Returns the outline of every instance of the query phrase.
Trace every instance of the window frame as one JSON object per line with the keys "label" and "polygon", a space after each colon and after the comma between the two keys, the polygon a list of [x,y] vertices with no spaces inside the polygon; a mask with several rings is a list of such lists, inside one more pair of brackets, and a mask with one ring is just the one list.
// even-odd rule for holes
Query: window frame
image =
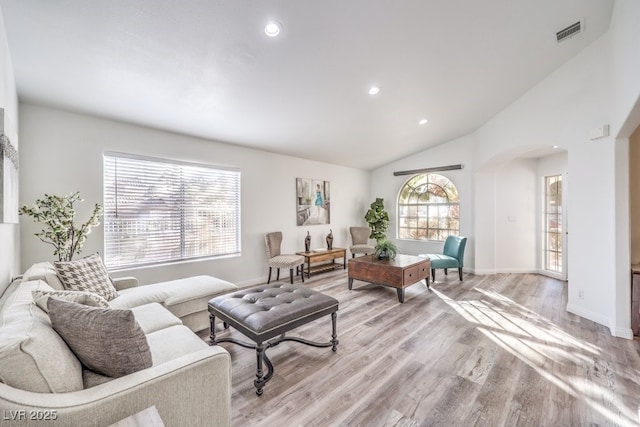
{"label": "window frame", "polygon": [[[118,270],[241,256],[241,170],[237,168],[117,152],[103,152],[103,203],[104,261],[109,270]],[[179,172],[178,179],[157,180],[157,185],[165,187],[178,184],[167,195],[167,205],[172,205],[174,209],[168,209],[170,219],[164,222],[173,222],[173,228],[159,232],[170,234],[176,241],[175,234],[179,229],[178,244],[174,241],[171,247],[172,256],[147,260],[155,252],[158,257],[158,246],[149,252],[143,251],[145,261],[140,262],[122,261],[122,253],[127,254],[131,258],[135,257],[135,251],[113,250],[108,245],[113,245],[115,239],[122,239],[123,231],[110,233],[110,229],[123,228],[122,222],[108,216],[118,215],[118,190],[117,159],[136,162],[151,162],[148,166],[152,169],[164,168]],[[202,216],[202,211],[207,213],[210,221],[214,219],[224,224],[223,228],[230,223],[222,245],[225,250],[214,250],[204,254],[190,255],[187,252],[191,243],[191,252],[201,250],[192,248],[200,243],[216,249],[214,234],[219,225],[210,225],[210,232],[201,240],[197,222]],[[223,201],[229,203],[230,211],[224,211],[224,218],[220,209],[216,210],[218,205],[206,200],[206,195],[210,198],[221,194],[226,196],[228,190],[232,191]],[[158,218],[152,216],[142,221],[130,219],[131,223],[152,228],[154,222],[158,222]],[[198,185],[210,186],[212,182],[222,182],[212,193],[198,191]],[[143,198],[137,199],[138,203],[152,200],[157,194],[146,191]],[[151,240],[145,232],[134,233],[132,239]],[[114,175],[109,175],[107,161],[116,162]],[[144,166],[139,166],[140,176],[131,175],[129,179],[137,178],[141,180],[146,176],[143,172]],[[208,181],[198,183],[197,179],[201,176]],[[134,187],[130,187],[129,194],[135,193]],[[179,222],[179,227],[174,226],[177,218]],[[136,167],[127,166],[131,172]],[[116,199],[111,199],[111,193],[115,194]],[[140,208],[140,214],[148,212]],[[172,255],[176,251],[180,251],[178,256]],[[114,186],[115,190],[106,187]]]}
{"label": "window frame", "polygon": [[[544,272],[560,275],[564,275],[564,268],[563,259],[564,255],[563,206],[563,174],[544,175],[543,180],[544,195],[543,196],[542,228],[543,234],[543,249],[542,264]],[[550,192],[552,185],[555,190],[554,194]],[[555,227],[551,227],[550,224],[555,224]]]}
{"label": "window frame", "polygon": [[[397,213],[396,235],[399,240],[442,242],[450,235],[460,236],[460,199],[458,189],[451,179],[444,175],[432,172],[416,174],[407,179],[400,188],[396,199]],[[411,194],[405,199],[410,200],[412,194],[423,194],[430,191],[416,191],[420,187],[428,187],[432,185],[439,187],[447,202],[419,203],[419,197],[415,197],[416,202],[410,203],[402,200],[403,194],[409,185]],[[446,208],[447,212],[457,211],[457,218],[450,215],[444,216],[439,211],[436,215],[432,215],[432,210],[442,211],[442,208]],[[451,186],[455,193],[451,194],[437,182],[444,179],[447,185]],[[443,221],[457,221],[457,228],[441,226]],[[419,181],[421,177],[427,177],[418,185],[413,185],[411,181]],[[451,196],[455,196],[458,201],[451,202]],[[441,178],[436,180],[431,179],[434,175]],[[437,220],[437,224],[435,227],[430,224]],[[415,233],[416,237],[410,237],[410,233]],[[431,237],[435,232],[437,239]],[[403,215],[403,210],[408,212]],[[416,212],[411,215],[410,211]],[[421,227],[422,223],[427,224]],[[422,233],[425,237],[420,237]],[[406,221],[407,225],[402,224]]]}

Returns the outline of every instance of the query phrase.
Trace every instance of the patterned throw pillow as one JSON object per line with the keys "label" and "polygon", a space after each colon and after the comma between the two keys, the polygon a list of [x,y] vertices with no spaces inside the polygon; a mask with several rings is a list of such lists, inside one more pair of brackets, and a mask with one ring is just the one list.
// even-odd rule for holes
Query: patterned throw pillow
{"label": "patterned throw pillow", "polygon": [[90,307],[71,302],[50,298],[48,302],[49,316],[53,327],[84,366],[97,373],[116,378],[151,367],[153,363],[150,349],[145,335],[131,310],[109,309]]}
{"label": "patterned throw pillow", "polygon": [[96,294],[82,291],[38,290],[34,290],[32,293],[35,304],[43,310],[48,313],[47,302],[50,297],[66,301],[80,303],[89,306],[104,308],[110,308],[108,302],[102,297]]}
{"label": "patterned throw pillow", "polygon": [[55,261],[54,265],[61,280],[66,290],[81,291],[87,291],[98,295],[109,301],[117,297],[117,292],[109,276],[105,266],[100,256],[97,253],[76,261]]}

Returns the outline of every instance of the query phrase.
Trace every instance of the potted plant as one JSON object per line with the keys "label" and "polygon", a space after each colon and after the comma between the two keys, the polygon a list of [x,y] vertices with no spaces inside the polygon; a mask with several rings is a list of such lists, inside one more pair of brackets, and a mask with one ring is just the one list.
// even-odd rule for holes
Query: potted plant
{"label": "potted plant", "polygon": [[378,241],[375,247],[375,254],[377,258],[381,260],[385,260],[394,259],[398,252],[398,248],[394,243],[386,239]]}
{"label": "potted plant", "polygon": [[386,233],[389,223],[389,216],[384,207],[382,198],[378,198],[370,205],[370,209],[366,212],[365,219],[371,230],[370,238],[379,242],[386,239]]}
{"label": "potted plant", "polygon": [[58,261],[71,261],[75,254],[80,253],[87,236],[92,228],[100,224],[100,217],[103,211],[100,205],[96,204],[88,221],[78,227],[75,223],[75,214],[74,203],[83,201],[78,191],[67,196],[45,195],[43,199],[38,199],[33,206],[22,206],[19,210],[19,214],[31,216],[34,221],[45,225],[45,229],[35,234],[40,240],[54,247],[54,255],[58,256]]}

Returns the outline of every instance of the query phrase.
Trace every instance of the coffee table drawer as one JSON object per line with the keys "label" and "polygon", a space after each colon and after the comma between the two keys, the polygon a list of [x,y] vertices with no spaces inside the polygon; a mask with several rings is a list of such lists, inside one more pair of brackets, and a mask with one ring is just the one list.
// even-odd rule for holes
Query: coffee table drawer
{"label": "coffee table drawer", "polygon": [[412,284],[418,281],[419,280],[418,275],[418,266],[413,266],[403,270],[403,282],[404,286]]}
{"label": "coffee table drawer", "polygon": [[424,262],[419,264],[417,268],[418,268],[418,279],[421,280],[429,277],[430,271],[430,260],[428,260]]}

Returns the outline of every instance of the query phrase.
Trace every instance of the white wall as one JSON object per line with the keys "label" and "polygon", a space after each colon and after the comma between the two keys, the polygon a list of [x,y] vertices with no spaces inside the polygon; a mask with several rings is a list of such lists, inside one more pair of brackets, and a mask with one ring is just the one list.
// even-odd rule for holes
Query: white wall
{"label": "white wall", "polygon": [[480,172],[475,173],[473,177],[474,183],[474,219],[475,223],[474,228],[475,232],[474,239],[476,241],[474,257],[475,260],[474,269],[475,274],[494,274],[498,272],[496,269],[496,236],[497,232],[496,227],[496,175],[492,171]]}
{"label": "white wall", "polygon": [[615,260],[613,315],[609,324],[614,335],[630,337],[630,282],[629,265],[631,260],[630,251],[629,200],[629,164],[628,160],[629,144],[628,138],[640,124],[640,61],[640,2],[633,0],[616,0],[611,22],[612,54],[611,128],[613,135],[618,139],[615,149],[615,196],[613,201],[615,212],[615,245],[613,249]]}
{"label": "white wall", "polygon": [[497,272],[522,273],[537,271],[536,264],[536,166],[537,160],[530,159],[517,159],[491,165],[475,173],[475,226],[477,243],[475,257],[476,261],[475,270],[476,274],[493,274]]}
{"label": "white wall", "polygon": [[[144,283],[166,280],[197,274],[210,274],[240,285],[258,283],[266,280],[267,270],[264,237],[265,232],[283,231],[283,251],[292,252],[303,249],[305,232],[310,231],[313,246],[324,246],[324,238],[331,227],[334,235],[334,247],[349,247],[348,226],[365,224],[363,217],[369,203],[369,172],[299,159],[231,145],[190,137],[30,104],[20,104],[22,165],[21,172],[21,204],[29,204],[44,194],[67,194],[78,189],[85,200],[78,212],[78,218],[85,219],[94,203],[102,203],[102,155],[106,150],[240,168],[242,184],[242,256],[230,258],[186,263],[116,272],[113,276],[134,275]],[[305,227],[296,227],[295,202],[295,177],[324,179],[331,183],[331,224]],[[36,239],[32,234],[39,229],[29,218],[21,220],[23,270],[36,261],[53,260],[50,248]],[[101,227],[89,236],[83,253],[103,252],[103,234]]]}
{"label": "white wall", "polygon": [[371,192],[369,197],[372,201],[377,197],[383,197],[386,209],[390,215],[390,225],[387,237],[395,241],[402,253],[410,254],[431,253],[442,253],[443,242],[436,242],[401,240],[397,240],[397,199],[399,190],[411,176],[394,176],[392,172],[460,164],[464,165],[462,170],[444,171],[439,173],[451,180],[458,190],[460,198],[460,235],[468,237],[465,253],[465,271],[472,271],[474,266],[473,250],[474,246],[473,231],[473,184],[472,175],[473,167],[472,148],[474,143],[473,137],[467,136],[450,142],[426,151],[409,156],[372,171],[371,176]]}
{"label": "white wall", "polygon": [[640,264],[640,168],[637,167],[640,165],[640,127],[639,125],[629,139],[629,199],[630,221],[630,262],[633,264]]}
{"label": "white wall", "polygon": [[[16,92],[16,88],[12,65],[7,43],[3,19],[0,14],[0,108],[4,109],[4,121],[5,131],[11,142],[16,148],[20,149],[17,136],[18,116],[18,100]],[[19,232],[19,228],[18,224],[0,224],[0,295],[6,285],[10,282],[11,278],[20,273]]]}
{"label": "white wall", "polygon": [[495,227],[496,231],[495,246],[496,257],[495,262],[496,270],[502,272],[523,273],[536,272],[536,243],[537,239],[536,230],[536,167],[537,161],[533,159],[517,159],[500,167],[496,171],[496,196]]}

